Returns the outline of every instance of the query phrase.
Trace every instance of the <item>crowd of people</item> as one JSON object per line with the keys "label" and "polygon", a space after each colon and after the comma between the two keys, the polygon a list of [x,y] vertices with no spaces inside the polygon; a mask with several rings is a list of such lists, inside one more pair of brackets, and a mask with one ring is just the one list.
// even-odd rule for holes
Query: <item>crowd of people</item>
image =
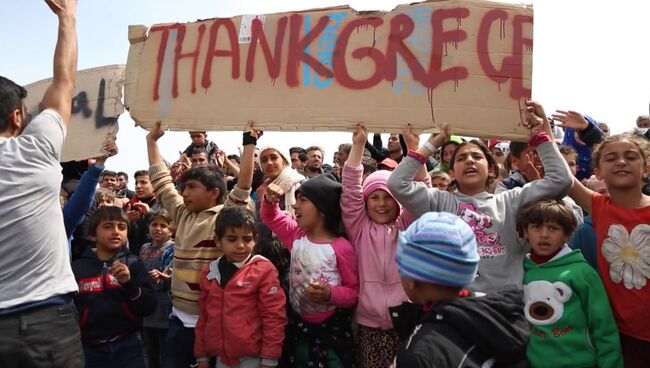
{"label": "crowd of people", "polygon": [[191,142],[175,162],[166,162],[158,148],[164,132],[159,121],[146,136],[148,167],[133,173],[134,191],[128,189],[129,173],[109,170],[110,158],[118,153],[116,141],[106,140],[101,158],[59,164],[70,113],[76,73],[76,1],[46,1],[60,20],[54,59],[54,78],[41,103],[42,112],[27,122],[25,89],[0,76],[0,245],[0,366],[5,367],[475,367],[650,367],[650,201],[650,117],[641,115],[630,133],[610,135],[608,125],[574,111],[557,111],[549,116],[538,102],[526,102],[527,142],[452,136],[453,126],[445,125],[423,142],[407,122],[402,132],[391,134],[385,148],[378,133],[371,140],[363,122],[354,125],[351,140],[340,144],[331,165],[324,164],[325,152],[317,146],[287,150],[267,142],[252,120],[245,126],[239,154],[224,153],[205,131],[189,131]]}

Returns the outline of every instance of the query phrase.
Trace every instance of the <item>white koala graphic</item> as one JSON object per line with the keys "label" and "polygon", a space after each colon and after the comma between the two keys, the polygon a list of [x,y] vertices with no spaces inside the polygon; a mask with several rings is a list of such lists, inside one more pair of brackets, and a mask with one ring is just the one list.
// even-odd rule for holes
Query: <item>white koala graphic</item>
{"label": "white koala graphic", "polygon": [[525,315],[529,322],[539,325],[549,325],[561,319],[563,315],[564,307],[564,303],[568,301],[572,294],[571,288],[562,282],[553,282],[543,281],[534,281],[524,286]]}

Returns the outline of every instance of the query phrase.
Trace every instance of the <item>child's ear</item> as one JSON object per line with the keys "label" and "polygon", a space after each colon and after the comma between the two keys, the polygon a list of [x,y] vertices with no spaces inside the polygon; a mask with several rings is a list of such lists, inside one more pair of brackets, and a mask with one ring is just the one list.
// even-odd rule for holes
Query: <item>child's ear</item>
{"label": "child's ear", "polygon": [[455,171],[452,169],[450,169],[448,173],[450,176],[452,180],[452,181],[456,180]]}
{"label": "child's ear", "polygon": [[215,202],[215,203],[219,204],[218,201],[218,199],[220,195],[220,190],[219,188],[215,188],[209,191],[211,196]]}

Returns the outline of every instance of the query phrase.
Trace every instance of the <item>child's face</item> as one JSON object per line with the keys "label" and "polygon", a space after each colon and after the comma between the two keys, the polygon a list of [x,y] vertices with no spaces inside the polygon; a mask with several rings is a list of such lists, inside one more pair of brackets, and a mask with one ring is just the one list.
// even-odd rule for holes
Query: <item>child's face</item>
{"label": "child's face", "polygon": [[170,228],[170,224],[167,220],[162,217],[155,217],[151,222],[149,226],[149,233],[151,237],[153,242],[157,244],[162,244],[169,240],[172,233]]}
{"label": "child's face", "polygon": [[436,177],[431,180],[431,184],[433,188],[436,188],[442,191],[446,191],[447,190],[450,183],[450,182],[447,178],[443,177]]}
{"label": "child's face", "polygon": [[564,230],[560,224],[553,222],[545,222],[542,224],[528,224],[526,228],[526,236],[530,243],[535,254],[542,256],[547,256],[553,254],[569,240],[571,234],[565,234]]}
{"label": "child's face", "polygon": [[267,178],[273,179],[277,178],[285,167],[286,166],[282,157],[279,152],[273,149],[267,149],[261,152],[260,159],[261,168]]}
{"label": "child's face", "polygon": [[190,137],[192,141],[192,145],[197,146],[195,147],[204,146],[206,143],[206,134],[202,132],[190,132]]}
{"label": "child's face", "polygon": [[495,159],[499,164],[503,164],[505,160],[505,156],[501,148],[495,147],[493,148],[492,148],[491,152]]}
{"label": "child's face", "polygon": [[98,205],[99,208],[103,207],[107,207],[114,206],[114,200],[111,198],[107,196],[103,196],[99,198]]}
{"label": "child's face", "polygon": [[255,244],[255,237],[251,228],[247,227],[229,227],[221,239],[215,236],[214,242],[222,248],[224,255],[229,262],[243,262],[251,253]]}
{"label": "child's face", "polygon": [[117,220],[102,220],[97,226],[95,234],[95,241],[98,249],[109,252],[115,252],[121,248],[126,242],[128,234],[128,223]]}
{"label": "child's face", "polygon": [[152,197],[154,193],[152,184],[148,175],[143,175],[135,178],[135,188],[136,196],[140,199],[146,199]]}
{"label": "child's face", "polygon": [[369,218],[374,222],[380,224],[388,224],[394,222],[397,218],[399,207],[396,201],[384,190],[378,189],[369,195],[366,201],[366,207]]}
{"label": "child's face", "polygon": [[486,190],[488,175],[493,174],[483,151],[477,146],[473,144],[467,144],[459,149],[454,159],[454,169],[450,170],[450,174],[456,179],[460,191],[467,195],[472,195],[477,194]]}
{"label": "child's face", "polygon": [[442,158],[443,162],[449,165],[453,154],[457,147],[457,145],[453,144],[447,144],[443,149],[442,154]]}
{"label": "child's face", "polygon": [[626,140],[608,143],[602,148],[600,158],[595,171],[598,178],[603,180],[610,191],[613,189],[633,189],[640,186],[644,175],[650,171],[650,165],[644,163],[643,157],[637,146],[633,143]]}
{"label": "child's face", "polygon": [[197,213],[217,205],[217,200],[219,192],[217,188],[210,190],[198,180],[194,179],[188,179],[184,184],[183,191],[181,193],[186,207],[189,211]]}
{"label": "child's face", "polygon": [[313,203],[305,196],[301,193],[298,193],[296,199],[296,203],[293,205],[297,223],[300,229],[307,231],[316,228],[320,223],[325,221],[324,217]]}
{"label": "child's face", "polygon": [[572,174],[575,176],[577,172],[578,167],[577,164],[577,159],[575,154],[569,153],[571,154],[563,154],[564,159],[568,165]]}

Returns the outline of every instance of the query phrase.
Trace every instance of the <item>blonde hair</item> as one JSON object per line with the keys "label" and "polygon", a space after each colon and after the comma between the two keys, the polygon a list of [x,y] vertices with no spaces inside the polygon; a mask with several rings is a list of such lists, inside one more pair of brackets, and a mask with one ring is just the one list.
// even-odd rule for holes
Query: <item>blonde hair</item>
{"label": "blonde hair", "polygon": [[108,189],[104,188],[98,188],[96,192],[95,197],[98,202],[107,201],[114,202],[115,197],[115,193],[112,191]]}

